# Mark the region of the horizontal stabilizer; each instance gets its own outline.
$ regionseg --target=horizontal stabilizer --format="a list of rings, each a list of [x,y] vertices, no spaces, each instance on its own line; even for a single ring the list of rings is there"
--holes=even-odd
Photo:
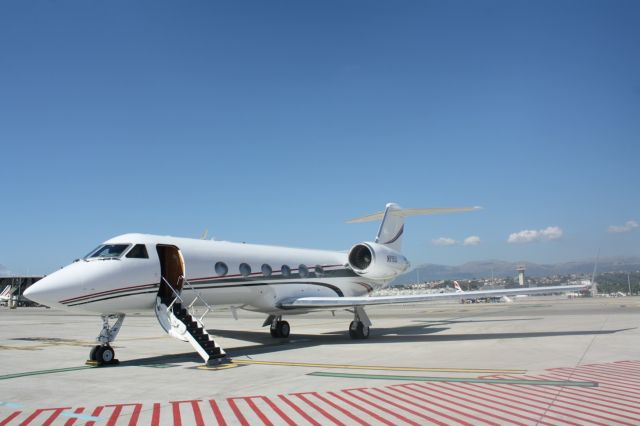
[[[401,208],[393,210],[393,215],[401,217],[405,217],[419,215],[428,215],[471,211],[480,210],[482,207],[474,207],[450,208]],[[354,218],[347,221],[346,223],[357,223],[382,220],[384,217],[385,212],[378,212],[370,215]]]

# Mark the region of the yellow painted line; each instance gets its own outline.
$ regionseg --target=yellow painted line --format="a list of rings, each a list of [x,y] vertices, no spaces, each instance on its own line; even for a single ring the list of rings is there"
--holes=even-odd
[[[228,363],[230,364],[223,364],[215,366],[209,366],[205,365],[196,367],[197,369],[206,370],[223,370],[232,368],[236,368],[240,366],[232,363]]]
[[[370,370],[397,371],[410,371],[431,372],[476,373],[483,374],[488,373],[511,374],[525,374],[527,370],[493,369],[476,369],[454,368],[437,368],[415,367],[379,366],[358,365],[346,364],[332,364],[310,363],[274,361],[247,360],[233,359],[230,363],[241,365],[270,365],[275,366],[298,367],[324,368],[333,369],[347,369]]]

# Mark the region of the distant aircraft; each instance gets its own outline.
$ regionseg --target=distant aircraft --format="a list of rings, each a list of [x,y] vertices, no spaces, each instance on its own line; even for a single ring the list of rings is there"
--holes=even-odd
[[[11,285],[7,285],[2,291],[0,294],[0,305],[7,305],[11,297],[13,290],[12,286]]]
[[[262,326],[270,326],[270,333],[275,338],[289,337],[290,325],[282,317],[320,310],[351,310],[353,317],[348,329],[351,339],[365,339],[369,337],[371,322],[364,309],[368,305],[423,302],[462,298],[460,293],[370,297],[371,292],[382,287],[409,268],[409,261],[400,253],[405,217],[415,215],[470,211],[477,208],[404,209],[390,202],[382,212],[354,219],[349,223],[382,220],[375,242],[359,242],[346,252],[313,250],[139,234],[125,234],[106,241],[83,258],[47,276],[26,289],[25,296],[41,304],[66,310],[100,314],[104,324],[89,358],[99,364],[113,363],[115,354],[110,344],[115,340],[126,314],[154,310],[160,325],[171,336],[191,343],[206,362],[224,358],[225,352],[206,331],[202,322],[204,315],[197,316],[193,308],[199,305],[206,315],[213,305],[230,307],[233,315],[240,309],[264,313],[266,318]],[[574,286],[476,291],[464,293],[464,298],[573,291],[583,289],[583,284]]]

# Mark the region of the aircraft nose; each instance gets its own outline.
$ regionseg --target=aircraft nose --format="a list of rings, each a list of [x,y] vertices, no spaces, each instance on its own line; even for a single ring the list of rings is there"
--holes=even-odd
[[[54,301],[52,296],[54,292],[52,290],[53,286],[48,285],[51,281],[47,278],[49,277],[45,277],[30,286],[23,292],[23,296],[33,301],[43,305],[50,306]]]
[[[60,301],[68,297],[70,286],[71,283],[63,269],[55,272],[50,275],[45,277],[33,284],[24,291],[23,296],[33,301],[45,306],[62,308]]]

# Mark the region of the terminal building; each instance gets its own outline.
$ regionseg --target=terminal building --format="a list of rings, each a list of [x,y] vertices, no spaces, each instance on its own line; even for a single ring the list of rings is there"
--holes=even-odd
[[[30,286],[42,278],[41,276],[12,276],[6,277],[0,277],[0,305],[4,306],[8,306],[12,308],[24,306],[36,306],[37,304],[24,297],[23,292]]]

